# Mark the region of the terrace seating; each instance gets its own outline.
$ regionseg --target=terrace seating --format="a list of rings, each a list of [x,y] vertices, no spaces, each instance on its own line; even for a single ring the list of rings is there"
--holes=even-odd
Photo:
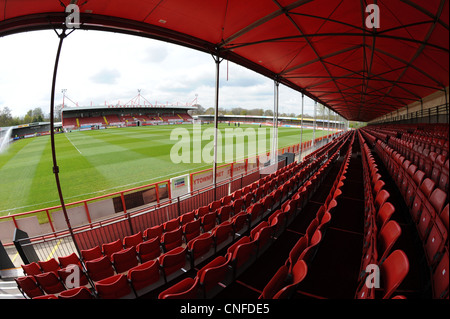
[[[270,187],[264,187],[258,182],[252,192],[252,186],[242,188],[243,197],[240,202],[236,192],[225,200],[221,200],[213,207],[214,211],[203,212],[202,207],[185,215],[186,219],[179,217],[165,224],[153,226],[135,234],[104,244],[88,249],[82,251],[82,261],[75,256],[67,257],[74,262],[85,264],[88,276],[95,282],[94,289],[100,298],[117,298],[134,296],[133,291],[140,291],[140,295],[163,283],[167,283],[192,268],[190,261],[194,261],[194,265],[200,263],[195,255],[196,244],[207,240],[211,256],[227,246],[226,263],[221,258],[217,262],[225,273],[230,267],[232,278],[235,278],[261,254],[264,249],[276,239],[276,231],[285,229],[287,221],[297,214],[300,201],[296,199],[287,199],[295,194],[300,186],[307,181],[307,176],[315,176],[315,183],[306,183],[303,193],[310,195],[320,184],[326,171],[321,165],[336,158],[332,157],[325,161],[329,154],[338,150],[333,147],[326,147],[322,153],[317,152],[318,159],[309,158],[308,163],[290,165],[279,170],[277,178],[267,178],[266,182]],[[188,240],[185,233],[188,224],[198,224],[198,220],[203,225],[203,232],[197,233]],[[324,214],[319,220],[321,225],[325,227],[328,215]],[[128,279],[129,290],[125,288],[123,278]],[[273,213],[274,209],[283,206],[284,212],[280,210]],[[254,228],[249,237],[243,234]],[[342,140],[336,140],[334,144],[342,143]],[[210,227],[209,218],[214,222]],[[270,220],[261,223],[266,217]],[[172,225],[178,226],[172,231]],[[304,179],[300,183],[300,175]],[[209,294],[208,288],[205,294]]]

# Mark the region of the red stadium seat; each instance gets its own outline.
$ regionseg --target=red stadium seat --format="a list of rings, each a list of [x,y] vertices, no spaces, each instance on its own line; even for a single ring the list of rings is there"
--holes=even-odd
[[[287,299],[291,298],[297,287],[304,279],[306,277],[308,268],[306,262],[302,260],[299,260],[292,269],[288,278],[288,284],[280,290],[274,295],[273,299]]]
[[[228,196],[224,196],[221,200],[221,205],[223,206],[230,205],[233,199],[233,196],[231,195],[226,195]]]
[[[237,198],[239,199],[235,199],[231,206],[232,206],[233,215],[236,215],[243,211],[245,208],[245,204],[243,199],[241,198]]]
[[[115,253],[112,256],[113,265],[117,273],[124,273],[128,272],[128,270],[138,265],[138,261],[136,249],[133,245],[132,247],[126,249]]]
[[[197,299],[199,292],[199,282],[198,277],[193,278],[186,278],[170,287],[159,294],[158,299]]]
[[[57,294],[67,289],[65,287],[62,283],[57,275],[53,272],[46,272],[48,273],[44,273],[37,275],[34,276],[37,282],[42,289],[46,294]]]
[[[447,160],[442,168],[440,177],[438,185],[444,191],[448,193],[449,189],[448,185],[449,183],[449,159],[447,159]]]
[[[74,253],[71,254],[67,256],[59,257],[58,256],[58,260],[61,267],[63,269],[69,266],[70,265],[79,265],[77,266],[81,267],[81,262],[78,256]]]
[[[234,216],[231,220],[231,222],[233,226],[234,232],[239,235],[244,233],[246,232],[249,226],[247,214],[245,211]]]
[[[90,249],[82,250],[81,249],[81,254],[84,261],[85,262],[92,260],[94,260],[100,258],[104,256],[100,247],[101,246],[96,246]]]
[[[376,197],[374,203],[375,209],[378,210],[383,206],[385,202],[389,199],[390,195],[387,191],[383,189],[383,190],[380,191]]]
[[[211,212],[205,215],[201,218],[201,223],[203,231],[204,232],[208,232],[212,230],[215,227],[216,223],[217,215],[215,211],[213,212]]]
[[[201,231],[201,220],[199,220],[198,219],[187,223],[187,224],[183,226],[183,235],[185,239],[186,244],[187,243],[193,239],[200,235]]]
[[[231,205],[226,205],[221,207],[220,207],[217,212],[217,216],[219,224],[221,223],[229,220],[231,216],[232,210],[232,209]]]
[[[312,238],[313,237],[315,232],[318,228],[319,226],[319,222],[317,219],[313,219],[312,221],[307,228],[305,235],[305,236],[307,239],[307,244],[308,246],[311,244]]]
[[[161,253],[160,240],[156,237],[141,243],[137,246],[136,250],[141,263],[144,263],[151,260],[155,259],[160,256]]]
[[[183,241],[183,232],[181,227],[178,227],[178,229],[168,232],[164,233],[162,237],[161,238],[161,245],[163,249],[164,252],[167,252],[173,249],[182,245]]]
[[[377,237],[378,237],[377,248],[380,256],[378,262],[383,263],[386,258],[390,253],[392,248],[397,241],[400,236],[402,232],[400,225],[396,221],[390,220],[383,226]]]
[[[85,263],[88,274],[90,278],[94,281],[98,281],[114,275],[115,274],[112,263],[110,258],[106,256],[93,260],[88,261]]]
[[[296,243],[290,251],[289,256],[285,263],[286,266],[290,269],[292,268],[295,263],[296,263],[300,256],[307,247],[307,238],[303,235]]]
[[[160,225],[154,226],[150,228],[147,228],[144,232],[144,237],[148,240],[155,238],[158,238],[158,242],[160,239],[164,231],[163,225],[162,224]]]
[[[449,295],[449,254],[448,250],[446,250],[440,261],[434,271],[432,275],[433,298],[438,299],[448,299]]]
[[[31,263],[26,265],[21,265],[21,267],[25,275],[30,276],[37,275],[42,273],[42,271],[38,263],[34,262]]]
[[[227,253],[231,255],[231,264],[233,271],[233,277],[235,278],[247,268],[253,261],[256,254],[256,241],[252,241],[249,236],[245,236],[228,248]]]
[[[433,223],[428,237],[424,245],[426,255],[429,266],[434,266],[441,256],[445,246],[445,244],[448,238],[448,230],[438,216],[436,217]]]
[[[439,216],[444,225],[445,225],[446,229],[449,229],[449,204],[447,204],[443,209],[440,214]]]
[[[430,202],[434,208],[436,213],[439,214],[443,209],[447,201],[447,195],[444,191],[439,188],[436,188],[432,193],[429,199]]]
[[[142,232],[139,232],[133,235],[124,237],[123,242],[123,246],[126,248],[134,247],[136,248],[143,240]]]
[[[44,293],[38,285],[34,277],[30,275],[26,276],[15,278],[14,279],[20,292],[25,296],[23,297],[33,298],[44,295]]]
[[[408,185],[406,193],[404,196],[404,199],[408,207],[411,207],[412,203],[414,199],[414,196],[418,188],[422,183],[425,177],[425,173],[423,171],[417,170],[412,179],[408,181]]]
[[[263,204],[261,203],[255,203],[247,209],[247,213],[249,214],[250,223],[251,227],[256,224],[261,220],[263,212]]]
[[[299,259],[303,260],[309,265],[312,261],[318,248],[318,246],[322,240],[322,234],[320,230],[316,229],[316,230],[314,234],[308,244],[308,245],[301,254],[299,258]]]
[[[420,239],[424,242],[425,242],[431,229],[432,223],[432,222],[436,216],[436,213],[432,205],[427,201],[423,202],[422,210],[417,226],[418,231]]]
[[[405,253],[401,250],[396,250],[391,253],[381,265],[380,268],[380,276],[382,284],[383,295],[382,299],[389,299],[403,281],[406,276],[409,272],[409,262],[408,258]]]
[[[38,261],[38,263],[42,271],[42,272],[46,273],[47,272],[54,272],[56,275],[58,271],[59,270],[61,269],[59,264],[57,260],[54,258],[50,258],[49,260],[45,261]]]
[[[102,245],[103,254],[106,256],[107,256],[112,259],[112,255],[116,252],[123,250],[123,246],[122,241],[123,240],[119,239],[118,240],[108,243]]]
[[[251,239],[257,241],[257,256],[261,255],[270,245],[272,242],[272,234],[273,236],[275,226],[271,225],[266,221],[262,221],[259,225],[252,229],[250,236]]]
[[[190,222],[194,221],[195,217],[195,211],[191,211],[191,212],[186,213],[182,215],[178,218],[179,220],[180,225],[183,226]]]
[[[395,211],[395,207],[390,203],[389,202],[385,202],[382,206],[380,210],[378,212],[376,216],[376,222],[379,229],[382,229],[384,225],[388,222]]]
[[[166,253],[162,255],[159,259],[160,266],[163,272],[164,276],[166,282],[168,282],[179,274],[183,273],[190,269],[190,265],[186,257],[187,251],[187,247],[177,247]]]
[[[154,288],[163,284],[162,276],[161,276],[159,268],[159,264],[157,260],[151,260],[134,267],[128,271],[127,277],[137,295],[140,296],[146,294]]]
[[[205,206],[201,207],[197,209],[195,215],[196,213],[196,218],[199,219],[210,212],[209,208],[208,206]]]
[[[209,204],[209,208],[210,212],[214,212],[222,206],[221,201],[222,200],[216,200],[218,201],[213,201],[213,202]]]
[[[164,223],[163,224],[163,228],[165,233],[170,232],[176,230],[180,227],[180,224],[178,219],[173,219],[168,221]]]
[[[188,251],[189,256],[191,260],[191,267],[195,266],[206,258],[210,257],[215,252],[214,245],[214,241],[213,237],[211,233],[204,233],[190,241],[187,245]]]
[[[223,248],[229,244],[234,240],[234,233],[233,226],[231,222],[224,222],[212,230],[212,234],[214,239],[216,250],[216,252],[220,251]]]
[[[128,285],[127,277],[123,274],[119,274],[112,276],[99,281],[95,284],[95,288],[100,299],[131,299],[135,297],[129,284]]]
[[[276,274],[272,278],[269,282],[265,287],[259,298],[260,299],[289,299],[294,294],[295,290],[299,283],[303,281],[307,274],[307,265],[303,260],[299,260],[294,266],[291,271],[284,265],[280,267]]]
[[[60,279],[68,289],[88,285],[89,283],[87,278],[85,274],[80,267],[76,264],[72,264],[63,269],[58,270],[58,275]]]
[[[226,257],[220,256],[217,257],[202,268],[197,272],[197,276],[199,279],[199,283],[201,288],[203,292],[203,298],[212,298],[217,291],[221,289],[220,283],[227,280],[226,279],[229,269],[229,264],[231,260],[231,255],[226,255]]]

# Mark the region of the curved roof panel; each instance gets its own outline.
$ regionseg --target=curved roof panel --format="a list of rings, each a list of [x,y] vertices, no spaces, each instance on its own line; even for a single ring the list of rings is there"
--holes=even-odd
[[[66,18],[65,7],[70,3],[77,4],[80,8],[82,28],[126,33],[168,41],[220,56],[278,81],[305,94],[332,109],[349,120],[368,121],[396,110],[448,86],[449,82],[449,0],[379,0],[375,2],[379,9],[379,25],[373,25],[373,10],[367,10],[367,1],[347,0],[245,0],[126,0],[60,0],[0,0],[0,36],[26,31],[63,27]]]

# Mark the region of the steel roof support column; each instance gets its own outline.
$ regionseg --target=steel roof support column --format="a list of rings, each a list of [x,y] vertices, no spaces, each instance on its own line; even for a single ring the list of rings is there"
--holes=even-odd
[[[329,136],[330,134],[330,118],[331,110],[332,109],[328,108],[328,116],[327,131],[327,135]],[[329,137],[328,138],[327,140],[329,141]]]
[[[57,74],[61,52],[62,47],[64,40],[70,33],[66,35],[66,30],[65,27],[59,35],[56,31],[59,38],[59,45],[57,51],[54,67],[53,75],[51,92],[50,111],[50,127],[51,147],[52,151],[53,171],[55,178],[58,193],[62,209],[68,229],[73,241],[73,243],[77,251],[79,256],[81,257],[81,253],[73,232],[70,222],[65,204],[60,182],[59,175],[59,167],[57,163],[55,143],[54,120],[55,91]]]
[[[214,136],[214,155],[213,176],[214,194],[215,194],[214,198],[217,199],[216,197],[217,175],[217,157],[218,135],[218,113],[219,103],[219,99],[220,71],[220,63],[224,60],[218,56],[220,55],[213,56],[216,67],[216,71],[215,94],[215,102],[214,125],[215,129]]]
[[[303,161],[302,160],[303,144],[303,128],[304,106],[304,95],[302,92],[302,104],[301,108],[302,112],[301,117],[301,128],[300,145],[300,149],[299,162]]]
[[[271,165],[276,164],[278,161],[278,122],[279,100],[279,86],[280,82],[276,79],[274,81],[274,104],[273,125],[273,141],[271,153]]]
[[[312,147],[316,146],[315,145],[316,131],[316,123],[317,125],[316,120],[317,122],[316,115],[317,101],[315,101],[314,104],[314,112],[313,110],[314,116],[313,130]]]
[[[304,95],[302,92],[301,114],[301,128],[300,141],[300,145],[299,162],[303,161],[302,160],[303,146],[303,124],[304,124],[303,120],[304,114]]]

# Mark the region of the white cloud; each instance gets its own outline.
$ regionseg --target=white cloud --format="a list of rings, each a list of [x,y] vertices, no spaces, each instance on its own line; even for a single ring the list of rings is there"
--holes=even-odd
[[[62,89],[67,89],[67,97],[81,105],[95,105],[123,103],[127,102],[137,95],[137,90],[142,89],[142,95],[151,102],[187,103],[193,101],[198,93],[199,103],[206,108],[214,106],[215,66],[211,55],[160,41],[113,33],[78,30],[65,39],[62,50],[56,88],[56,104],[62,102]],[[18,34],[0,38],[0,108],[7,106],[11,109],[14,116],[23,116],[30,108],[41,107],[44,111],[49,114],[51,84],[55,57],[59,39],[52,30]],[[221,64],[221,76],[220,107],[227,108],[235,107],[273,109],[273,81],[254,72],[225,61]],[[280,112],[301,114],[301,94],[286,87],[280,85]],[[312,101],[306,98],[305,113],[312,114]]]

